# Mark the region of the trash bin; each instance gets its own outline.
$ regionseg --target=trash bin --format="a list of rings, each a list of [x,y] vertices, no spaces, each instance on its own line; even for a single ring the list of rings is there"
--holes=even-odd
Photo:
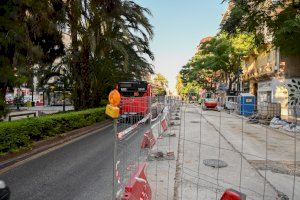
[[[238,107],[238,112],[240,115],[249,116],[254,114],[254,113],[256,102],[255,96],[249,93],[241,93],[238,97],[238,103],[237,101]]]
[[[34,107],[35,107],[35,102],[31,102],[31,106]]]

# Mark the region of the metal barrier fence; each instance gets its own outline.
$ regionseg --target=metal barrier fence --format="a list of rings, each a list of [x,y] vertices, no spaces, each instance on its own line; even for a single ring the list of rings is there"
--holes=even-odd
[[[121,115],[119,119],[114,122],[115,143],[114,152],[114,180],[113,195],[113,199],[119,199],[123,198],[126,192],[125,189],[126,185],[128,184],[141,163],[145,160],[142,155],[143,153],[141,147],[142,142],[145,132],[151,127],[149,122],[151,118],[150,107],[151,109],[151,99],[148,97],[138,97],[133,99],[129,98],[122,98],[120,107]]]
[[[149,163],[150,162],[156,159],[161,159],[165,156],[172,157],[168,152],[163,152],[152,149],[158,139],[162,137],[162,133],[166,132],[167,128],[170,124],[170,114],[175,108],[176,101],[174,98],[166,97],[147,97],[125,98],[127,97],[121,99],[121,106],[120,104],[121,115],[118,120],[115,120],[114,127],[115,139],[114,146],[114,164],[113,199],[133,199],[138,197],[145,199],[154,199],[150,196],[155,196],[156,191],[150,185],[146,177],[143,173],[150,168]],[[158,177],[160,173],[156,173],[155,176]],[[144,164],[147,162],[147,166]],[[143,195],[142,197],[137,195]]]
[[[134,199],[173,200],[192,199],[227,199],[221,196],[230,189],[236,190],[241,199],[300,199],[300,150],[298,144],[300,139],[299,116],[299,107],[294,107],[288,111],[289,117],[285,120],[280,118],[274,110],[270,111],[270,104],[260,108],[268,115],[262,115],[257,106],[248,102],[248,106],[238,105],[233,109],[225,109],[203,110],[201,105],[184,103],[180,99],[172,97],[161,97],[141,99],[134,103],[122,98],[121,111],[124,115],[120,117],[115,125],[114,182],[113,199],[129,200]],[[144,110],[138,114],[138,110]]]
[[[179,158],[180,172],[180,176],[177,199],[220,199],[223,193],[226,189],[231,188],[243,193],[247,199],[300,199],[300,150],[297,146],[300,140],[299,111],[299,107],[292,107],[289,111],[288,120],[282,119],[270,104],[258,105],[245,102],[245,105],[240,104],[231,110],[218,109],[206,110],[201,109],[202,106],[195,104],[185,104],[182,108],[182,126],[179,138],[180,148]]]

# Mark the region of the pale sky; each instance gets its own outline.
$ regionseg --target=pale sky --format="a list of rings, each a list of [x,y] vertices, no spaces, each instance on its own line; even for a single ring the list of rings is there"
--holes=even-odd
[[[155,56],[154,67],[155,65],[155,71],[164,75],[168,80],[170,89],[173,90],[176,84],[176,77],[182,66],[186,64],[190,58],[194,55],[197,46],[202,38],[215,35],[219,30],[219,25],[223,14],[227,8],[227,4],[221,4],[221,0],[134,0],[142,6],[150,9],[153,15],[150,20],[154,28],[154,39],[151,43],[151,48]]]

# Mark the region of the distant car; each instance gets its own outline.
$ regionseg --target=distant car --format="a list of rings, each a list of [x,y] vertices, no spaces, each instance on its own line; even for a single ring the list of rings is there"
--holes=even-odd
[[[4,181],[0,180],[0,200],[9,200],[10,196],[10,191],[8,187],[6,185]]]
[[[213,110],[217,110],[218,103],[217,99],[209,98],[208,99],[204,99],[204,101],[202,105],[202,109],[205,110],[209,109]]]
[[[14,95],[12,93],[8,93],[8,95],[7,93],[5,97],[6,101],[6,105],[7,104],[11,105],[15,103],[14,99]]]

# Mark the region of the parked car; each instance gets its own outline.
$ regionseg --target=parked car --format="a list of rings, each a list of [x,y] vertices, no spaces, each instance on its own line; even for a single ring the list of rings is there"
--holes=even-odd
[[[8,187],[6,185],[4,181],[0,180],[0,200],[9,200],[10,196],[10,191]]]
[[[209,109],[213,110],[217,110],[218,104],[218,103],[217,99],[211,98],[206,98],[208,99],[204,99],[204,101],[202,105],[202,109],[205,110]]]

